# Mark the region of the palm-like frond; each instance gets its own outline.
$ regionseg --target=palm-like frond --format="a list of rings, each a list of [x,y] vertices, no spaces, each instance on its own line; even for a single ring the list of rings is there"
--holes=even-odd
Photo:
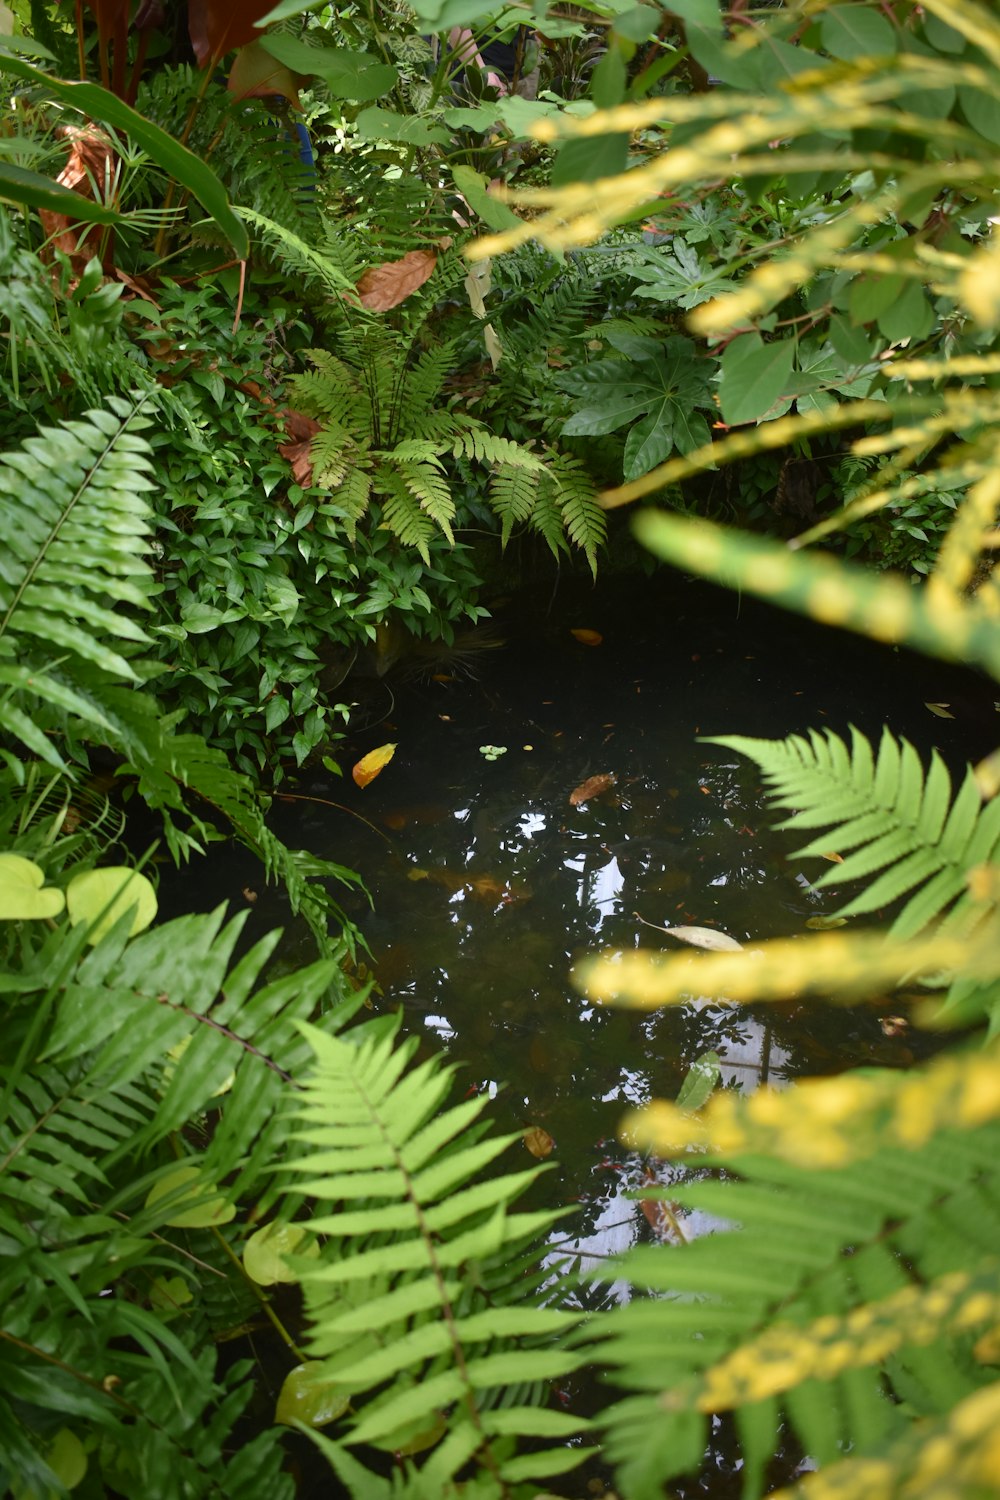
[[[968,770],[953,801],[950,775],[939,755],[933,751],[927,775],[913,746],[884,730],[876,758],[867,739],[854,729],[850,747],[831,730],[774,742],[729,735],[711,740],[748,756],[759,765],[780,807],[797,809],[780,827],[830,830],[797,851],[798,855],[820,855],[832,849],[847,856],[817,880],[817,887],[836,885],[882,873],[839,911],[843,916],[871,912],[914,892],[891,924],[891,936],[910,938],[951,909],[948,921],[959,922],[973,907],[966,890],[969,871],[992,858],[1000,841],[1000,799],[984,806],[973,773]],[[974,904],[977,919],[984,913],[982,903]]]
[[[356,1042],[307,1031],[317,1057],[298,1112],[294,1159],[288,1166],[298,1190],[321,1202],[310,1228],[329,1239],[322,1258],[299,1266],[312,1323],[311,1350],[323,1362],[322,1381],[350,1396],[356,1415],[345,1441],[394,1449],[440,1424],[442,1440],[424,1466],[444,1495],[458,1471],[473,1460],[498,1480],[539,1478],[575,1466],[580,1449],[554,1449],[514,1458],[505,1441],[512,1432],[558,1441],[588,1425],[583,1420],[524,1400],[518,1392],[562,1377],[579,1361],[558,1342],[575,1317],[526,1299],[525,1278],[497,1287],[497,1270],[520,1256],[557,1216],[551,1212],[516,1212],[511,1205],[538,1175],[539,1167],[485,1177],[481,1175],[518,1136],[486,1136],[480,1120],[484,1100],[477,1097],[446,1106],[453,1071],[435,1057],[408,1071],[417,1039],[394,1046],[394,1027],[379,1026]],[[346,1454],[338,1467],[356,1496],[368,1500],[374,1480]],[[442,1415],[453,1408],[446,1435]]]

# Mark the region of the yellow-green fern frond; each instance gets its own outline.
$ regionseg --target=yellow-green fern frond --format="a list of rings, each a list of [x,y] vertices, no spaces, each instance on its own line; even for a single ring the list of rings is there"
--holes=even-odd
[[[488,495],[491,508],[501,521],[501,544],[506,547],[515,526],[526,522],[532,514],[538,495],[539,475],[526,469],[503,466],[491,476]]]
[[[589,474],[579,461],[567,455],[559,455],[551,458],[549,468],[557,487],[557,498],[562,511],[566,530],[571,542],[584,552],[592,573],[596,578],[598,550],[606,543],[607,529],[605,513],[598,500],[596,488]]]

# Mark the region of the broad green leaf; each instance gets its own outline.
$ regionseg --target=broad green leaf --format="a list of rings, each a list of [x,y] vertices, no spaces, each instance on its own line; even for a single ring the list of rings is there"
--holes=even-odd
[[[0,199],[64,215],[72,222],[83,221],[110,225],[124,223],[124,216],[117,212],[93,201],[51,179],[33,171],[11,163],[0,163]]]
[[[87,940],[95,945],[127,911],[134,908],[129,935],[134,936],[150,926],[156,916],[157,906],[156,892],[148,878],[132,868],[108,866],[85,872],[73,879],[67,888],[66,902],[71,925],[93,924]]]
[[[223,1197],[216,1194],[216,1189],[197,1166],[182,1166],[171,1171],[157,1181],[146,1196],[145,1207],[152,1210],[163,1199],[173,1199],[162,1222],[172,1227],[203,1228],[220,1225],[231,1221],[236,1215],[235,1206]]]
[[[86,82],[70,82],[54,78],[14,55],[0,44],[4,72],[28,81],[39,89],[44,97],[54,98],[87,117],[101,121],[123,132],[138,144],[167,174],[175,179],[201,203],[233,246],[237,258],[244,260],[249,256],[249,239],[244,225],[230,205],[224,187],[213,171],[192,151],[101,86]]]
[[[848,302],[851,323],[856,326],[868,324],[875,320],[894,303],[899,296],[904,283],[903,276],[891,274],[887,275],[862,275],[855,279],[851,286]]]
[[[968,87],[959,87],[958,96],[962,111],[969,124],[985,139],[995,145],[1000,143],[1000,100],[994,95],[979,89]]]
[[[261,38],[260,45],[294,72],[321,78],[335,97],[357,101],[375,100],[390,92],[399,78],[396,69],[367,53],[344,48],[311,46],[295,37],[282,33],[271,33]]]
[[[28,920],[49,919],[59,914],[65,905],[63,891],[53,888],[44,889],[45,876],[43,870],[31,860],[13,853],[0,853],[0,920]]]
[[[488,191],[488,180],[484,175],[467,166],[458,165],[451,168],[452,176],[456,187],[474,212],[488,227],[498,231],[522,222],[508,205],[491,196]]]
[[[722,32],[722,19],[718,0],[672,0],[666,8],[690,26],[696,26]]]
[[[48,1488],[40,1489],[33,1484],[19,1482],[15,1475],[9,1492],[13,1500],[58,1500],[61,1493],[72,1490],[82,1482],[88,1467],[87,1454],[81,1441],[71,1429],[64,1427],[58,1430],[44,1453],[44,1461],[62,1486],[62,1490]]]
[[[551,182],[555,188],[579,181],[586,182],[619,175],[626,169],[629,138],[625,133],[610,133],[604,135],[569,139],[559,147],[551,169]]]
[[[910,279],[904,286],[899,296],[878,316],[877,325],[880,331],[890,343],[897,343],[907,339],[914,343],[921,341],[931,332],[935,322],[934,310],[919,282]]]
[[[662,17],[661,11],[645,4],[639,4],[615,17],[614,29],[619,35],[635,43],[641,43],[656,31]]]
[[[414,116],[405,116],[377,106],[370,106],[358,114],[356,123],[359,135],[366,140],[394,142],[418,146],[437,144],[447,145],[451,143],[451,133],[445,129]]]
[[[789,338],[766,345],[758,333],[749,333],[734,339],[727,347],[721,361],[720,402],[723,417],[726,423],[733,426],[757,420],[766,415],[781,397],[790,378],[795,354],[795,340]]]
[[[294,1367],[285,1378],[277,1399],[274,1420],[279,1424],[294,1426],[300,1423],[308,1427],[318,1428],[329,1424],[341,1417],[351,1404],[351,1396],[344,1393],[342,1385],[323,1379],[324,1361],[308,1361]]]
[[[823,48],[834,57],[844,60],[894,55],[897,50],[896,33],[887,18],[876,10],[862,5],[838,5],[823,13],[820,30]]]
[[[287,1257],[299,1255],[318,1259],[319,1247],[314,1238],[303,1247],[302,1242],[309,1233],[304,1225],[271,1223],[263,1227],[250,1236],[243,1249],[243,1264],[248,1276],[259,1285],[270,1285],[278,1283],[298,1284],[300,1274],[289,1265]]]

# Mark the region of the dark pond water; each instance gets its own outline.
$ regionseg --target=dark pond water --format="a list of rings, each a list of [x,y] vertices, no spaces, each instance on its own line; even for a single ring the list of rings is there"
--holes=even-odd
[[[275,824],[288,841],[363,872],[375,905],[350,904],[369,942],[386,1007],[404,1006],[408,1024],[462,1060],[468,1082],[497,1096],[500,1116],[544,1128],[556,1141],[559,1167],[549,1191],[583,1203],[575,1230],[580,1248],[598,1255],[623,1248],[648,1230],[636,1205],[622,1198],[642,1168],[614,1138],[623,1109],[656,1096],[673,1097],[693,1060],[709,1049],[721,1054],[724,1078],[747,1088],[862,1061],[905,1066],[922,1042],[910,1032],[886,1037],[881,1019],[892,1003],[847,1011],[812,1005],[734,1009],[706,1003],[649,1015],[593,1006],[575,990],[569,975],[576,958],[606,948],[671,947],[672,941],[638,922],[716,926],[741,941],[803,933],[808,919],[836,909],[846,893],[812,889],[827,865],[791,857],[799,837],[777,832],[754,767],[728,749],[699,742],[699,736],[732,733],[776,737],[825,725],[843,733],[851,722],[876,739],[884,723],[925,751],[935,744],[954,767],[993,748],[993,687],[986,679],[863,642],[665,571],[598,587],[566,586],[555,597],[516,601],[499,615],[507,645],[477,659],[478,680],[358,683],[367,727],[348,744],[344,765],[385,740],[399,743],[392,763],[363,791],[346,778],[305,778],[295,792],[340,803],[368,822],[320,802],[277,803]],[[262,891],[251,918],[254,931],[287,921],[280,898]],[[615,786],[580,807],[569,796],[588,777],[613,774]],[[308,939],[291,929],[285,955],[309,957]],[[600,633],[600,645],[578,641],[573,629]],[[926,703],[947,704],[952,720],[932,714]],[[255,877],[234,860],[233,883]],[[489,760],[482,747],[504,748]]]
[[[844,891],[816,892],[811,883],[829,866],[792,857],[797,838],[777,831],[752,764],[698,736],[731,733],[776,737],[825,725],[844,733],[851,722],[876,739],[883,724],[958,767],[993,747],[994,689],[986,679],[856,640],[664,571],[653,577],[561,588],[554,599],[519,600],[501,613],[507,648],[482,654],[478,679],[359,684],[367,727],[352,737],[344,763],[389,740],[399,745],[392,763],[363,791],[346,778],[303,778],[296,793],[342,803],[368,822],[314,800],[276,804],[275,825],[288,841],[362,871],[375,905],[349,907],[367,935],[382,992],[378,1007],[404,1007],[407,1025],[463,1062],[466,1083],[494,1095],[500,1127],[539,1126],[554,1138],[556,1167],[544,1181],[550,1201],[577,1203],[563,1249],[584,1270],[652,1233],[639,1205],[625,1195],[641,1183],[647,1166],[615,1138],[624,1109],[658,1096],[673,1098],[693,1061],[709,1049],[721,1055],[723,1078],[746,1089],[861,1062],[905,1066],[930,1045],[912,1030],[886,1035],[892,1000],[846,1011],[817,1004],[734,1009],[705,1001],[651,1015],[594,1007],[572,986],[574,960],[604,948],[669,947],[673,941],[639,923],[714,925],[741,941],[804,933],[806,922],[843,904]],[[211,898],[227,880],[235,907],[252,872],[235,857],[216,866]],[[250,921],[255,933],[287,920],[280,897],[261,891]],[[569,796],[588,777],[613,774],[615,786],[580,807]],[[308,940],[291,927],[285,956],[309,958]],[[600,633],[599,645],[575,639],[573,629]],[[947,704],[952,719],[935,716],[926,703]],[[482,747],[503,747],[491,760]]]

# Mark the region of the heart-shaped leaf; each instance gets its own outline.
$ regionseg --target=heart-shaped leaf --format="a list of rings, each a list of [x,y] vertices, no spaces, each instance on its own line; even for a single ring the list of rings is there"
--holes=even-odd
[[[0,853],[0,920],[36,920],[54,917],[62,911],[65,901],[62,891],[52,888],[43,889],[45,878],[43,870],[31,860],[13,853]]]

